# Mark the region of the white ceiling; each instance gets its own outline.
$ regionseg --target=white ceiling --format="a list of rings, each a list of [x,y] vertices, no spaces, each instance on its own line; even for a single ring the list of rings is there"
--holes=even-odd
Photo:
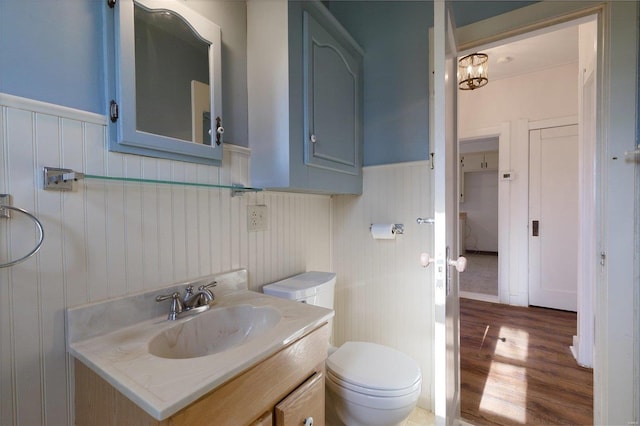
[[[578,61],[578,26],[574,25],[569,27],[487,49],[479,50],[489,55],[489,81],[511,77],[576,62]],[[509,62],[497,63],[501,58],[511,58]]]

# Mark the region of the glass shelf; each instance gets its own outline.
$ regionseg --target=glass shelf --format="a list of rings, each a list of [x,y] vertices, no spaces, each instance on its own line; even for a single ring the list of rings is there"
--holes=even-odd
[[[175,181],[137,178],[123,177],[115,177],[87,174],[83,174],[85,179],[90,179],[116,181],[134,183],[145,183],[158,184],[177,185],[208,188],[225,189],[231,190],[231,195],[234,196],[241,195],[246,192],[262,192],[261,188],[246,187],[239,185],[227,185],[211,184],[192,182]]]

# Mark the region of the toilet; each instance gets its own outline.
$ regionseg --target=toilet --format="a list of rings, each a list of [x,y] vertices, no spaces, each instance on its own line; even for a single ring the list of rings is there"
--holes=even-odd
[[[326,365],[326,424],[330,426],[344,425],[351,426],[390,426],[400,424],[408,417],[415,407],[421,390],[421,371],[415,360],[393,348],[373,343],[352,341],[345,343],[338,348],[330,347]],[[264,286],[262,291],[266,294],[332,309],[334,304],[335,273],[311,271]],[[333,326],[330,320],[329,327]]]

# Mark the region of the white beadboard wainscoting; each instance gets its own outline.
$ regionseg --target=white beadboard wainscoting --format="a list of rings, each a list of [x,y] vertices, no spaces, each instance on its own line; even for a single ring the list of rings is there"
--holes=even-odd
[[[260,290],[263,284],[307,270],[331,270],[331,198],[327,196],[268,192],[251,193],[232,198],[229,189],[221,189],[145,183],[128,183],[87,179],[76,182],[74,192],[42,191],[42,166],[64,167],[88,174],[208,183],[248,183],[248,149],[236,148],[226,150],[222,168],[184,163],[108,152],[106,117],[0,94],[0,192],[12,194],[13,205],[33,212],[44,224],[45,240],[39,253],[25,262],[0,271],[0,425],[71,425],[73,421],[73,366],[66,353],[64,312],[66,307],[168,285],[200,276],[240,268],[249,269],[251,289]],[[0,263],[25,255],[36,243],[37,232],[31,221],[14,212],[10,220],[0,219]],[[247,231],[247,205],[264,204],[268,206],[268,231],[252,232]]]
[[[426,251],[432,253],[433,241],[433,225],[416,223],[417,217],[433,217],[432,191],[432,175],[428,162],[412,162],[391,165],[364,167],[363,195],[358,197],[348,196],[334,196],[332,214],[332,264],[337,276],[336,299],[336,315],[334,323],[334,343],[339,345],[347,341],[368,341],[391,346],[414,358],[419,364],[423,374],[423,382],[419,406],[432,411],[433,317],[433,305],[432,268],[421,268],[419,260],[420,253]],[[395,223],[404,225],[404,233],[393,240],[374,240],[369,231],[370,223]]]

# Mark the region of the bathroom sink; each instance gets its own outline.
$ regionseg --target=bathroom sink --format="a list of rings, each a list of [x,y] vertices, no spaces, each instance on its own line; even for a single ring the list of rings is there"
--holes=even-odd
[[[256,337],[264,334],[277,325],[281,321],[282,316],[279,310],[269,306],[237,305],[233,306],[213,308],[154,336],[149,342],[148,349],[150,354],[161,358],[180,359],[195,358],[225,351],[247,342]]]

